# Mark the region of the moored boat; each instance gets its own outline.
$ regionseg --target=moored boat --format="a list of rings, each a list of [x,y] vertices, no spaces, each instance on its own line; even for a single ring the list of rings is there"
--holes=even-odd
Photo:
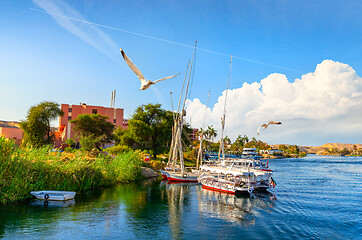
[[[56,191],[48,190],[45,190],[41,191],[33,191],[29,193],[38,199],[43,200],[61,201],[64,201],[72,199],[74,199],[76,192],[64,191]]]
[[[190,172],[184,172],[183,174],[180,172],[167,172],[167,180],[171,181],[184,182],[197,182],[198,180],[199,175],[198,173]]]
[[[233,194],[251,194],[254,189],[253,185],[252,184],[245,176],[241,175],[239,175],[235,176],[230,174],[228,175],[213,175],[207,174],[205,175],[201,175],[198,179],[201,184],[202,184],[203,188],[215,191]]]

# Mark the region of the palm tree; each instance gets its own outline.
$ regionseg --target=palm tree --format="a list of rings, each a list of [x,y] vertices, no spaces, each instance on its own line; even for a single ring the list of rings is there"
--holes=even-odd
[[[213,125],[209,126],[208,125],[208,130],[206,131],[209,131],[209,138],[210,136],[213,143],[214,141],[214,137],[218,136],[217,135],[217,132],[216,131],[213,127]]]
[[[229,137],[227,136],[224,136],[226,137],[222,140],[226,143],[229,144],[231,144],[231,141]]]

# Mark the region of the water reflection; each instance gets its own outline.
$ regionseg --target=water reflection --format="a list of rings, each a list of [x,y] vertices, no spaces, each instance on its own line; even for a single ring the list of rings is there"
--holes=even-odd
[[[246,196],[237,196],[229,194],[208,190],[202,188],[198,188],[199,205],[199,209],[200,213],[204,215],[209,217],[221,219],[229,222],[242,224],[243,225],[254,225],[259,210],[267,211],[270,212],[274,205],[274,202],[276,199],[275,195],[268,192],[264,193],[254,193],[252,197]]]
[[[71,206],[75,204],[75,200],[73,199],[65,201],[48,201],[36,199],[37,200],[34,200],[30,201],[30,205],[34,206],[49,207],[67,207]]]
[[[184,218],[184,211],[189,211],[190,209],[189,207],[191,203],[191,188],[199,183],[179,183],[163,181],[161,184],[161,194],[166,196],[168,205],[168,221],[170,233],[173,239],[181,239],[183,235],[183,225],[182,221]]]

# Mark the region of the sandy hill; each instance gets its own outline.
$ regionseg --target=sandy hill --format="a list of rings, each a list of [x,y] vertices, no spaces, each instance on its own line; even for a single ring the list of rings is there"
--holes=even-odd
[[[362,148],[362,144],[356,144],[338,143],[327,143],[320,146],[298,146],[299,149],[304,152],[309,153],[315,154],[316,153],[324,150],[325,149],[337,148],[340,151],[344,149],[345,148],[349,150],[352,150],[355,144],[357,148],[358,149]],[[272,147],[277,148],[279,147],[279,144],[274,144],[276,145],[271,145]],[[287,144],[282,144],[288,146],[290,146]]]
[[[13,121],[6,121],[0,120],[0,127],[11,128],[20,128],[20,126],[19,122]]]
[[[316,153],[325,149],[337,148],[340,151],[344,149],[345,148],[349,150],[353,150],[354,145],[356,145],[357,149],[362,148],[362,144],[356,144],[338,143],[329,143],[319,146],[298,146],[300,150],[309,153]]]

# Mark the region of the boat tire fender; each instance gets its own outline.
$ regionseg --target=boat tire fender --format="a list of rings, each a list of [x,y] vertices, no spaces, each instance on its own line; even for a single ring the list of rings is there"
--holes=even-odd
[[[48,199],[49,197],[48,193],[47,195],[46,193],[44,196],[45,199]]]

